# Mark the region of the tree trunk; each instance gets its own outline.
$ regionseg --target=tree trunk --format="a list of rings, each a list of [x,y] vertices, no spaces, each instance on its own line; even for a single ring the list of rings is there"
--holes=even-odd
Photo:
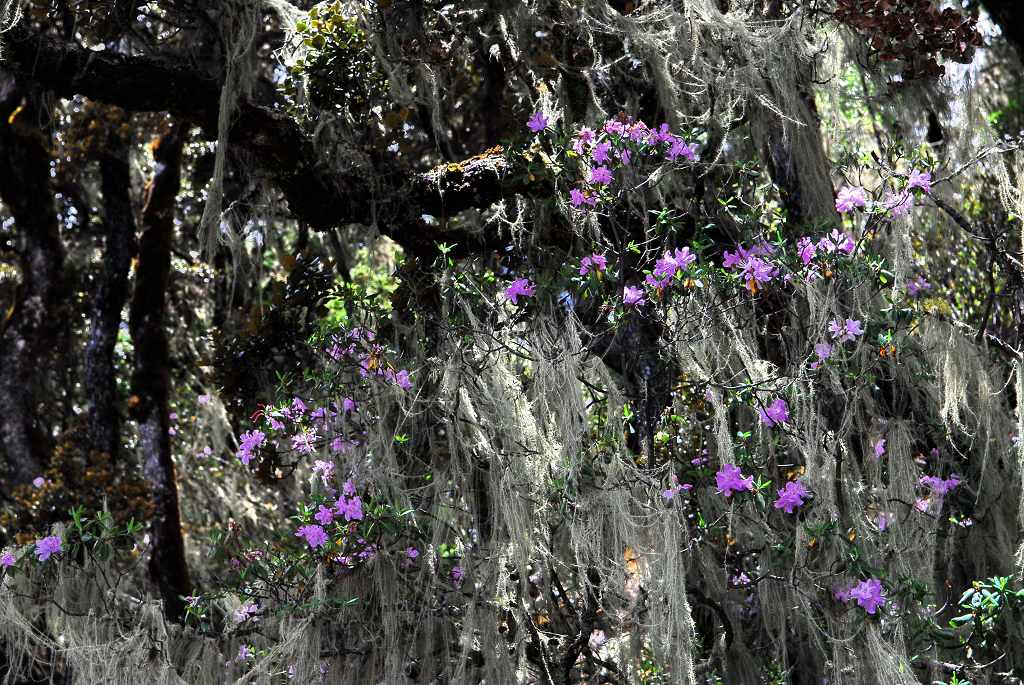
[[[154,506],[151,528],[152,552],[149,569],[151,577],[157,585],[164,600],[167,617],[179,621],[184,615],[184,598],[190,590],[181,525],[174,467],[170,448],[168,406],[170,386],[168,339],[165,328],[167,291],[170,273],[170,254],[173,235],[175,199],[180,186],[181,160],[184,132],[176,127],[159,139],[154,146],[156,170],[148,188],[143,214],[135,288],[130,313],[130,329],[135,351],[135,363],[132,382],[134,396],[130,402],[133,417],[138,421],[140,447],[143,459],[143,474],[149,485]]]
[[[17,246],[21,283],[10,310],[0,313],[0,441],[5,454],[11,483],[24,485],[40,474],[50,455],[50,434],[41,418],[46,416],[38,406],[53,350],[58,349],[62,318],[56,310],[60,303],[63,254],[50,180],[49,134],[38,125],[40,116],[34,95],[19,88],[14,79],[0,75],[0,167],[0,197],[9,209],[17,229]]]
[[[131,206],[128,146],[114,134],[100,160],[101,180],[105,213],[105,249],[102,272],[95,295],[90,333],[85,352],[84,376],[88,394],[88,445],[90,450],[108,455],[114,461],[119,450],[121,418],[116,397],[116,376],[114,353],[123,308],[127,300],[130,262],[136,250],[135,224]]]

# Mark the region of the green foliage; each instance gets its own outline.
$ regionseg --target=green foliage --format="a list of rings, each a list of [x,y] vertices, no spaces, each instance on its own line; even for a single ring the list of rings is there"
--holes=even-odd
[[[358,119],[367,116],[372,103],[387,91],[387,80],[377,65],[367,43],[367,36],[355,18],[345,15],[340,1],[325,5],[317,5],[310,9],[307,19],[299,22],[296,27],[296,34],[304,49],[289,69],[289,77],[285,83],[285,91],[294,101],[297,95],[299,82],[304,79],[310,102],[318,108],[346,112]]]

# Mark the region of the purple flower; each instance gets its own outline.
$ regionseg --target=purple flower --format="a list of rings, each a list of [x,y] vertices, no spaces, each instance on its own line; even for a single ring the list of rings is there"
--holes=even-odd
[[[411,560],[415,560],[420,554],[417,548],[410,546],[405,551],[407,557]]]
[[[739,468],[736,465],[725,463],[716,474],[716,481],[717,491],[726,497],[730,497],[735,492],[746,490],[753,490],[753,476],[743,477]]]
[[[342,409],[343,413],[350,413],[356,411],[357,407],[356,403],[353,399],[349,397],[345,397],[342,401]]]
[[[211,400],[211,396],[208,394],[200,394],[197,399],[200,405],[208,405]]]
[[[880,437],[873,445],[873,450],[875,458],[878,459],[884,455],[886,451],[886,439]]]
[[[541,111],[536,111],[528,121],[527,125],[531,132],[537,133],[544,129],[548,126],[549,120],[545,117]]]
[[[9,568],[15,564],[15,558],[13,553],[9,550],[5,550],[1,555],[0,553],[0,567]]]
[[[642,289],[631,286],[625,286],[623,293],[623,304],[628,306],[631,305],[638,307],[638,308],[643,305],[645,301]]]
[[[750,255],[740,263],[741,271],[741,275],[746,281],[747,287],[753,291],[759,285],[771,281],[778,273],[776,269],[758,256]]]
[[[62,552],[62,542],[60,537],[54,535],[42,538],[35,543],[35,553],[40,562],[48,560],[51,555]]]
[[[452,568],[451,572],[451,576],[453,585],[456,589],[461,587],[464,577],[464,569],[460,566],[457,565]]]
[[[781,398],[777,398],[772,404],[765,408],[758,408],[758,415],[762,424],[771,427],[789,422],[790,417],[787,404],[785,400]]]
[[[910,211],[914,205],[913,195],[905,190],[897,194],[890,192],[887,193],[882,206],[887,210],[889,214],[895,217],[903,217],[909,215]]]
[[[350,497],[354,496],[356,493],[356,487],[352,480],[346,480],[342,487],[342,491],[345,496]]]
[[[338,514],[342,516],[346,521],[361,520],[364,518],[361,499],[357,495],[350,498],[342,497],[337,500],[336,507]]]
[[[921,172],[915,169],[911,171],[908,182],[907,189],[910,190],[916,188],[921,189],[925,194],[929,194],[931,190],[932,177],[930,172]]]
[[[856,600],[858,605],[862,607],[868,614],[874,615],[878,607],[884,605],[886,601],[882,588],[881,581],[875,577],[870,579],[863,581],[852,587],[849,591],[849,598]]]
[[[906,287],[908,294],[912,297],[917,297],[922,292],[931,289],[932,285],[922,276],[918,275],[915,279],[909,282]]]
[[[613,135],[622,135],[625,129],[624,123],[620,120],[616,118],[612,118],[605,123],[603,127],[606,132]]]
[[[671,477],[671,486],[666,490],[662,491],[661,496],[667,501],[672,499],[683,490],[690,491],[693,487],[692,485],[686,483],[682,484],[678,483],[678,478],[674,473]]]
[[[846,213],[851,211],[856,207],[865,207],[867,200],[865,189],[859,186],[853,187],[845,187],[839,190],[835,204],[836,210],[840,213]]]
[[[816,250],[815,243],[810,238],[805,236],[799,239],[797,245],[799,257],[805,266],[811,262],[816,254]]]
[[[845,233],[838,230],[833,230],[830,234],[822,238],[817,244],[817,248],[828,253],[832,253],[838,250],[848,255],[853,253],[857,246],[850,236]]]
[[[307,409],[307,405],[298,397],[294,397],[291,407],[295,415],[300,416],[304,414]]]
[[[318,511],[314,516],[315,520],[322,525],[327,525],[333,522],[335,515],[333,510],[323,505],[320,505]]]
[[[880,532],[884,532],[888,527],[890,523],[890,516],[885,513],[881,513],[878,515],[877,522],[878,528]]]
[[[820,360],[823,361],[830,358],[833,351],[832,345],[826,342],[820,342],[815,344],[814,349]]]
[[[630,164],[631,156],[631,152],[627,149],[623,149],[619,151],[619,158],[623,165],[627,166]]]
[[[791,481],[778,491],[778,498],[774,505],[775,508],[782,509],[788,514],[792,514],[796,508],[804,504],[803,499],[809,495],[808,491],[802,483],[798,481]]]
[[[264,443],[266,436],[262,431],[257,430],[246,432],[240,436],[240,444],[237,457],[243,464],[248,465],[253,457],[253,451],[259,447]]]
[[[587,127],[582,127],[573,143],[573,150],[579,155],[584,155],[587,147],[595,140],[595,132],[591,129]]]
[[[600,184],[605,185],[611,183],[613,179],[611,171],[604,165],[591,169],[589,181],[592,184]]]
[[[944,479],[934,476],[925,476],[920,479],[920,484],[930,489],[937,496],[942,497],[957,487],[961,481],[954,476],[948,479]]]
[[[829,325],[829,330],[832,334],[833,338],[840,342],[844,342],[853,340],[857,337],[863,335],[864,331],[860,321],[847,318],[844,323],[841,319],[833,319]]]
[[[239,624],[244,622],[258,613],[259,607],[253,602],[249,601],[240,606],[233,614],[234,622]]]
[[[595,146],[592,152],[592,157],[593,161],[599,164],[605,164],[609,159],[609,152],[611,149],[611,144],[607,142],[602,142]]]
[[[633,123],[629,126],[628,135],[633,142],[641,142],[649,135],[649,129],[645,123],[641,121],[638,121]]]
[[[696,256],[691,251],[689,247],[685,247],[681,249],[675,249],[673,253],[666,251],[663,257],[657,260],[653,272],[653,276],[660,280],[661,287],[678,272],[684,270],[696,260]]]
[[[328,541],[328,537],[323,527],[315,524],[308,524],[300,527],[295,534],[295,536],[304,538],[310,547],[314,549],[322,546]]]
[[[607,264],[607,258],[603,255],[595,253],[583,258],[581,262],[579,273],[582,277],[588,274],[592,268],[599,272],[605,271]]]
[[[292,449],[299,453],[306,454],[311,454],[316,448],[316,443],[319,437],[314,429],[309,429],[296,434],[291,439]]]
[[[518,305],[517,298],[521,296],[526,297],[532,297],[535,292],[535,285],[531,283],[528,279],[521,278],[513,281],[504,291],[505,297],[514,304]]]
[[[687,143],[681,139],[675,138],[671,143],[669,151],[666,154],[666,158],[670,161],[674,161],[681,156],[691,162],[696,162],[696,145]]]
[[[239,648],[238,654],[236,658],[237,662],[243,662],[247,660],[252,657],[253,653],[251,649],[248,645],[243,644]]]
[[[32,482],[34,487],[38,488],[42,488],[45,484],[45,479],[41,476],[34,478]]]
[[[394,381],[398,386],[404,390],[408,390],[412,388],[412,384],[409,371],[404,369],[399,371],[395,374]]]
[[[330,480],[334,473],[335,467],[334,463],[321,460],[315,460],[312,469],[312,471],[319,474],[324,485],[328,485]]]

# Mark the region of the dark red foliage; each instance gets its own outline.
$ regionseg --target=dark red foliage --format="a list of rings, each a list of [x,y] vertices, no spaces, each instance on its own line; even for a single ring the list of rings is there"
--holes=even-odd
[[[967,64],[972,61],[976,47],[982,44],[982,38],[976,27],[977,18],[948,8],[940,11],[932,0],[838,0],[834,17],[865,37],[873,53],[884,62],[901,62],[903,66],[902,74],[905,79],[934,78],[945,73],[939,59]]]

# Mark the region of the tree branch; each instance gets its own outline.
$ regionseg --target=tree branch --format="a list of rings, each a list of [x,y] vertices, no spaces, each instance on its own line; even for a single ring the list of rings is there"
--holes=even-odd
[[[420,254],[434,254],[436,242],[459,243],[460,252],[494,250],[505,243],[499,235],[483,235],[457,228],[432,226],[423,220],[424,214],[444,219],[470,208],[483,208],[517,193],[550,194],[550,188],[520,180],[524,175],[512,173],[500,147],[460,163],[443,165],[426,173],[406,169],[389,160],[376,160],[374,170],[360,169],[341,174],[327,167],[310,138],[292,118],[273,108],[242,101],[238,107],[228,142],[249,151],[260,171],[268,175],[284,193],[294,218],[322,231],[346,223],[374,225],[409,251]],[[21,77],[29,78],[62,97],[83,96],[134,111],[164,111],[199,125],[210,139],[216,136],[220,88],[218,81],[181,66],[185,58],[173,55],[159,57],[123,55],[107,51],[98,51],[32,34],[22,26],[11,31],[4,55],[6,69]],[[375,178],[385,185],[375,188],[367,181]]]

